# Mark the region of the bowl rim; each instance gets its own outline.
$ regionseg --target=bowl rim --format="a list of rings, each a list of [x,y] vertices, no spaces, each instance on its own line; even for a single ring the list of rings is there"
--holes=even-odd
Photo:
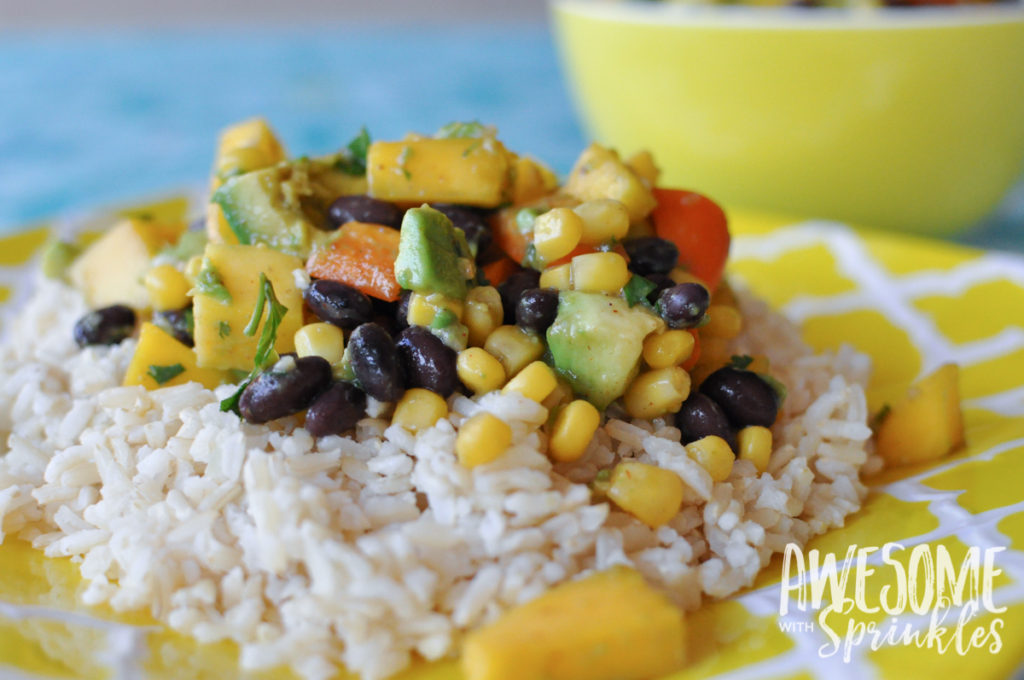
[[[1024,2],[1020,0],[987,4],[903,8],[897,7],[830,7],[820,8],[743,6],[739,5],[697,5],[674,2],[643,2],[624,0],[549,0],[554,14],[575,15],[611,22],[643,25],[780,30],[842,30],[847,31],[917,29],[948,29],[966,26],[1024,24]]]

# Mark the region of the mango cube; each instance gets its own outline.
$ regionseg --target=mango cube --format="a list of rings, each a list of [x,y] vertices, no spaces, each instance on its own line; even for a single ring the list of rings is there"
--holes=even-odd
[[[554,588],[537,598],[508,612],[491,624],[470,633],[465,640],[462,656],[463,675],[468,680],[636,680],[660,677],[681,667],[685,658],[684,613],[645,583],[640,573],[625,567],[616,567]]]
[[[277,298],[288,310],[278,328],[275,348],[278,353],[294,351],[294,334],[303,324],[303,293],[297,288],[293,272],[304,265],[300,258],[262,246],[211,244],[206,247],[204,255],[205,278],[223,287],[224,291],[198,285],[194,292],[194,336],[198,365],[204,368],[248,370],[252,368],[260,332],[248,337],[243,332],[253,312],[259,293],[259,273],[264,273],[272,284]]]
[[[212,389],[224,382],[228,376],[222,371],[197,367],[195,352],[155,325],[147,322],[142,325],[138,345],[126,372],[123,382],[124,386],[141,385],[149,390],[192,382],[198,382],[208,389]]]
[[[958,386],[959,374],[958,365],[950,363],[943,366],[910,387],[904,399],[892,405],[877,427],[876,436],[876,449],[889,465],[902,465],[918,463],[937,459],[961,447],[964,443],[964,429]]]

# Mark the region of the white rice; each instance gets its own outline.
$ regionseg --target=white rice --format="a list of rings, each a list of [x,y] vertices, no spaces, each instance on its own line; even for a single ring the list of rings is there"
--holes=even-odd
[[[122,610],[147,608],[173,628],[205,641],[232,639],[240,645],[245,670],[289,664],[307,679],[330,678],[340,663],[367,679],[386,678],[419,657],[431,660],[454,655],[464,632],[570,578],[617,564],[632,565],[686,609],[697,608],[703,596],[722,598],[750,584],[774,553],[842,524],[867,493],[858,476],[879,462],[869,455],[865,386],[869,359],[847,348],[830,355],[812,355],[792,325],[746,295],[741,298],[747,329],[734,350],[768,355],[775,374],[789,389],[775,432],[776,447],[767,473],[759,475],[750,462],[737,461],[728,480],[717,483],[685,453],[672,423],[610,419],[598,433],[581,462],[553,467],[544,453],[546,409],[517,395],[488,394],[478,401],[455,395],[451,416],[416,437],[384,420],[365,418],[352,437],[312,438],[293,417],[263,427],[247,424],[217,408],[228,387],[212,392],[193,384],[152,391],[119,385],[135,343],[79,351],[71,339],[71,325],[86,310],[77,292],[42,280],[31,303],[12,321],[0,361],[0,535],[26,539],[52,556],[73,556],[88,582],[83,599]],[[655,531],[604,503],[592,504],[587,482],[618,459],[634,459],[672,469],[686,482],[686,502],[676,518]],[[468,471],[453,455],[456,430],[464,419],[482,410],[493,412],[512,426],[515,444],[497,461]]]

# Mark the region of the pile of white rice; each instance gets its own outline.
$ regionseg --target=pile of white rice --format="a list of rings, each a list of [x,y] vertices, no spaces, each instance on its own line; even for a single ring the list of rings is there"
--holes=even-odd
[[[519,396],[452,397],[450,417],[417,436],[377,418],[360,421],[354,439],[332,436],[315,441],[293,418],[258,427],[218,410],[218,399],[232,390],[208,391],[195,384],[152,391],[119,385],[135,344],[80,350],[72,343],[71,325],[86,310],[76,291],[41,280],[36,296],[10,324],[0,355],[0,536],[22,537],[52,556],[74,556],[89,583],[83,598],[121,610],[148,608],[169,626],[206,642],[229,638],[240,644],[243,668],[260,669],[288,663],[306,678],[328,678],[340,662],[366,679],[383,678],[407,666],[416,655],[430,660],[456,655],[462,634],[567,579],[617,564],[633,565],[686,609],[696,608],[705,594],[719,599],[749,584],[774,553],[842,524],[867,493],[858,476],[869,466],[867,411],[863,390],[870,369],[867,358],[846,348],[835,355],[812,356],[791,325],[757,301],[741,298],[747,330],[735,345],[737,353],[766,354],[789,393],[775,430],[776,448],[767,473],[758,475],[752,463],[738,460],[728,481],[717,483],[685,454],[672,423],[609,419],[578,464],[553,466],[544,454],[546,409]],[[683,510],[668,524],[654,531],[608,504],[592,504],[587,482],[618,459],[638,459],[676,471],[687,485]],[[452,454],[459,423],[482,409],[511,424],[515,445],[497,461],[468,471]]]

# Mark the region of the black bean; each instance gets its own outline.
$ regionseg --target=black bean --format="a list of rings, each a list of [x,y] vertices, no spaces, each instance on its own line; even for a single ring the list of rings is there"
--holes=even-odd
[[[359,385],[370,396],[380,401],[390,402],[397,401],[404,392],[404,381],[396,347],[391,337],[383,327],[375,323],[364,323],[354,330],[349,339],[348,349],[351,365]]]
[[[710,297],[707,289],[701,284],[687,282],[675,285],[662,291],[658,298],[656,307],[660,315],[666,322],[670,328],[678,329],[695,327],[701,322],[710,302]]]
[[[472,253],[476,258],[488,249],[492,242],[492,236],[486,213],[472,207],[446,203],[431,203],[431,207],[446,215],[455,227],[462,229]]]
[[[349,330],[369,321],[373,315],[373,306],[369,298],[357,289],[343,283],[329,280],[316,280],[305,290],[304,299],[310,310],[320,319],[344,329]]]
[[[676,285],[672,279],[667,274],[650,274],[645,276],[648,280],[655,284],[655,288],[648,294],[647,299],[652,305],[656,303],[661,292]]]
[[[73,330],[73,337],[78,346],[83,347],[90,345],[110,345],[117,344],[131,335],[134,331],[136,320],[135,312],[129,307],[122,305],[115,305],[91,311],[79,319],[75,324]]]
[[[341,196],[331,204],[328,210],[328,220],[333,228],[337,228],[348,222],[354,221],[385,225],[396,229],[400,228],[404,212],[394,204],[364,195]]]
[[[395,328],[399,331],[409,326],[408,319],[409,303],[413,292],[409,290],[403,290],[400,295],[399,299],[396,304],[395,313]]]
[[[679,253],[677,246],[670,241],[656,237],[641,237],[625,241],[623,245],[630,259],[628,269],[643,276],[651,274],[665,274],[675,267],[678,261]]]
[[[407,381],[407,386],[428,389],[446,398],[453,393],[459,384],[456,368],[457,354],[439,338],[423,326],[410,326],[401,332],[396,339],[396,346]]]
[[[537,288],[539,283],[540,273],[532,269],[522,269],[511,275],[497,287],[502,302],[505,324],[514,324],[516,310],[519,301],[525,291],[530,289]]]
[[[754,372],[725,367],[710,374],[700,386],[700,391],[716,401],[728,417],[732,424],[740,428],[750,425],[771,426],[775,421],[779,406],[777,394],[771,386]]]
[[[337,382],[317,397],[309,407],[306,414],[305,427],[312,435],[318,437],[342,433],[353,428],[366,412],[366,394],[350,383]]]
[[[299,412],[307,408],[332,382],[332,370],[330,364],[323,358],[315,355],[297,358],[293,355],[285,355],[268,370],[262,373],[245,388],[239,400],[239,412],[250,423],[264,423]]]
[[[180,342],[190,347],[194,346],[194,325],[191,307],[176,310],[153,311],[153,323],[171,335]]]
[[[717,436],[727,441],[735,453],[737,449],[736,438],[725,413],[715,401],[701,392],[693,392],[675,415],[676,426],[682,433],[682,440],[684,444],[692,442],[707,436]]]
[[[558,311],[559,297],[557,289],[548,288],[533,288],[525,291],[521,296],[515,311],[516,324],[525,329],[543,333],[555,320]]]

